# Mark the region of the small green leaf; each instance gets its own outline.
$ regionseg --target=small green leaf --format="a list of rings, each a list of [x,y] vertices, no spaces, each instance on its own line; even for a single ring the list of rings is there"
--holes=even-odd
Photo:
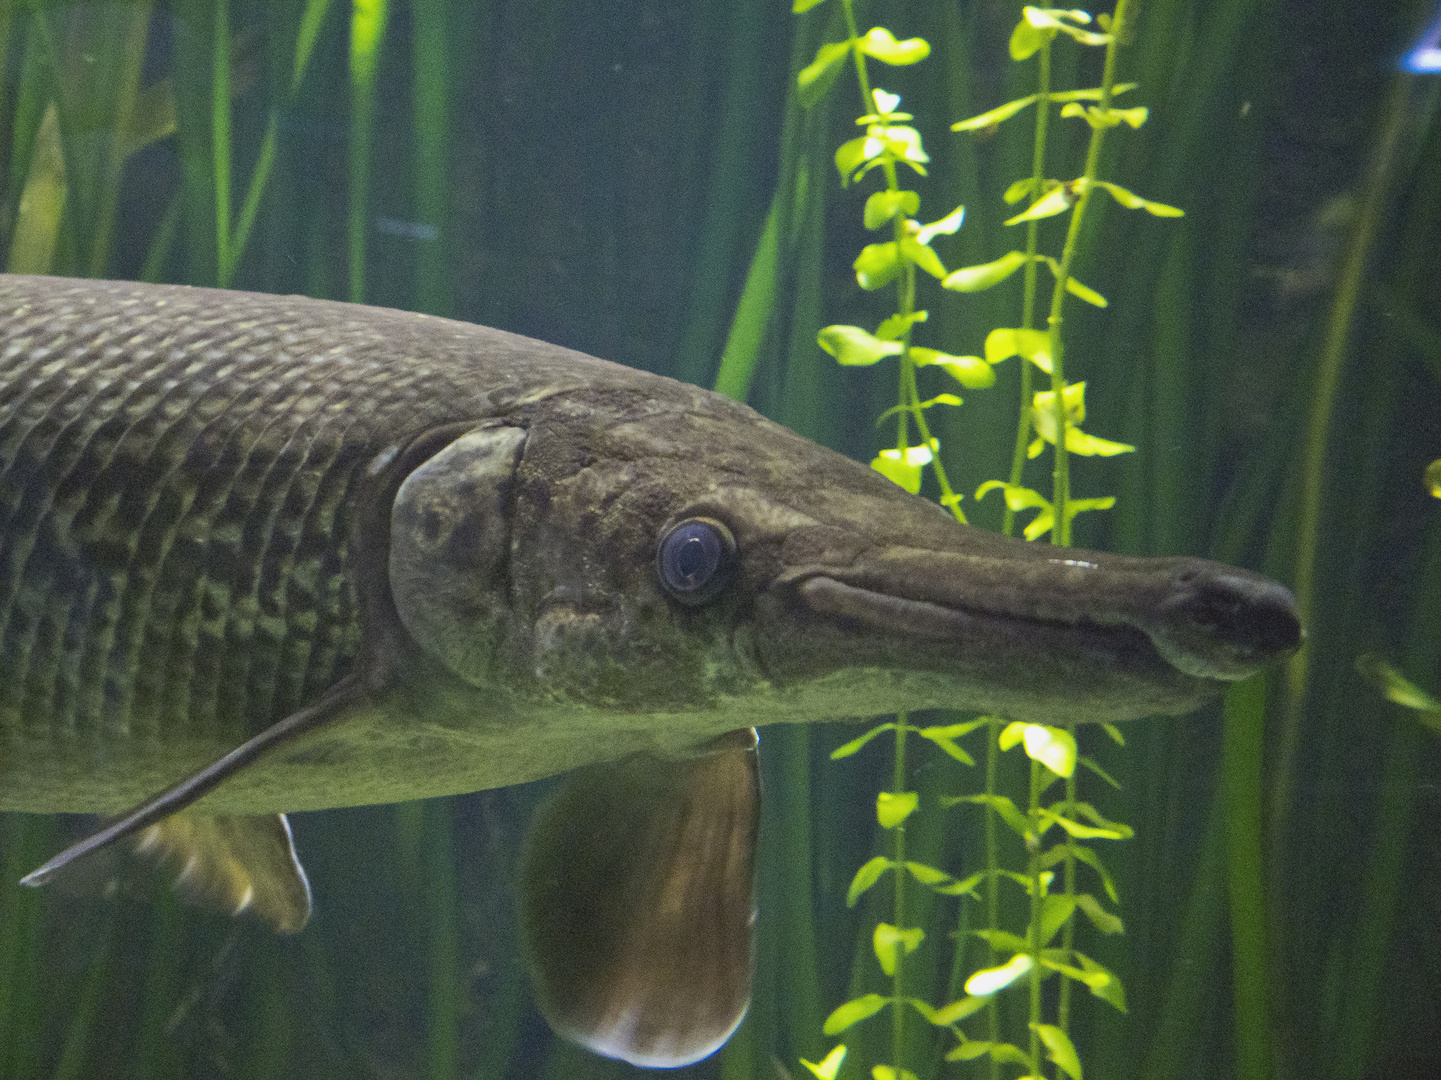
[[[1044,9],[1028,6],[1023,9],[1023,22],[1038,31],[1063,32],[1082,44],[1097,46],[1108,44],[1111,39],[1109,34],[1092,32],[1081,29],[1072,23],[1088,24],[1091,20],[1089,13],[1078,9]],[[1021,60],[1026,57],[1014,57]],[[1014,43],[1012,50],[1014,56]]]
[[[837,1035],[857,1023],[879,1012],[890,1003],[890,999],[875,993],[869,993],[840,1005],[828,1016],[823,1025],[823,1032],[829,1036]]]
[[[911,861],[907,861],[905,865],[911,876],[919,882],[928,886],[932,886],[949,882],[953,880],[948,874],[926,864]]]
[[[881,791],[877,797],[877,818],[880,825],[888,830],[899,825],[918,808],[918,793],[911,791],[895,793]]]
[[[1072,1042],[1064,1030],[1055,1025],[1034,1024],[1029,1025],[1036,1030],[1047,1051],[1047,1056],[1074,1080],[1083,1080],[1082,1068],[1078,1055]]]
[[[989,997],[978,997],[969,995],[934,1011],[932,1016],[927,1018],[937,1026],[944,1026],[955,1023],[983,1009],[989,1002]]]
[[[977,899],[980,897],[974,891],[976,886],[985,879],[986,875],[985,871],[978,871],[964,879],[947,884],[932,887],[936,892],[945,895],[969,895]]]
[[[983,969],[972,975],[965,984],[966,993],[973,996],[982,997],[993,995],[1029,973],[1033,966],[1032,957],[1019,951],[1005,964],[999,967]]]
[[[964,292],[975,292],[990,288],[1009,278],[1027,262],[1026,256],[1022,252],[1014,250],[991,262],[958,269],[946,276],[942,283],[943,288]]]
[[[921,227],[915,235],[916,241],[921,244],[928,244],[936,235],[954,235],[962,225],[965,214],[965,205],[960,205],[944,217]]]
[[[1431,462],[1426,468],[1423,481],[1429,494],[1436,498],[1441,499],[1441,458]]]
[[[863,137],[858,137],[842,144],[835,152],[834,160],[844,186],[850,182],[856,170],[871,157],[875,156],[871,151],[879,154],[880,146],[872,146],[873,140]]]
[[[1134,837],[1134,830],[1126,824],[1107,820],[1090,803],[1082,801],[1064,802],[1053,804],[1049,809],[1053,811],[1059,811],[1069,806],[1072,816],[1079,815],[1099,827],[1119,834],[1118,838],[1129,839]]]
[[[1005,1064],[1013,1064],[1028,1068],[1031,1064],[1029,1056],[1017,1046],[1008,1043],[973,1040],[967,1042],[947,1053],[946,1060],[971,1060],[988,1053],[993,1060]],[[1038,1080],[1034,1076],[1028,1077],[1017,1077],[1016,1080]]]
[[[1052,824],[1060,825],[1070,836],[1080,839],[1123,839],[1128,838],[1125,834],[1113,829],[1103,827],[1087,826],[1061,814],[1050,811],[1043,811],[1040,816],[1040,830],[1043,834]]]
[[[864,224],[867,229],[876,229],[885,225],[898,215],[912,215],[918,212],[920,201],[918,193],[907,190],[882,190],[873,193],[868,197],[864,211]]]
[[[961,1033],[962,1043],[948,1052],[946,1056],[946,1061],[963,1061],[974,1060],[986,1054],[991,1048],[993,1044],[989,1041],[979,1040],[967,1040]],[[990,999],[962,999],[965,1000],[977,1000],[985,1004]]]
[[[891,241],[886,243],[866,245],[853,263],[859,285],[865,290],[872,291],[883,287],[893,281],[900,271],[901,266],[896,243]]]
[[[1066,384],[1063,395],[1067,417],[1066,450],[1084,456],[1109,456],[1134,451],[1134,446],[1092,436],[1080,430],[1079,425],[1085,418],[1084,396],[1086,382]],[[1056,442],[1057,427],[1055,413],[1055,396],[1053,391],[1043,391],[1033,395],[1032,423],[1039,438],[1052,444]]]
[[[1087,916],[1096,929],[1105,934],[1116,934],[1124,932],[1124,923],[1118,916],[1105,910],[1096,898],[1088,894],[1080,894],[1075,897],[1076,904]]]
[[[1421,688],[1404,677],[1397,669],[1375,654],[1366,653],[1358,656],[1355,662],[1356,670],[1389,700],[1404,707],[1441,717],[1441,703]]]
[[[979,804],[987,807],[999,814],[1002,818],[1018,835],[1025,837],[1029,829],[1028,820],[1007,796],[979,794],[946,798],[942,800],[943,805],[952,806],[962,802]]]
[[[1024,61],[1049,44],[1055,35],[1055,29],[1050,27],[1038,27],[1024,17],[1014,29],[1009,42],[1009,53],[1013,61]],[[1027,13],[1032,9],[1026,8]]]
[[[960,762],[967,765],[974,765],[974,759],[953,740],[958,736],[952,729],[966,725],[953,725],[949,727],[930,727],[919,730],[918,734],[932,742],[950,756]]]
[[[843,1044],[839,1044],[831,1050],[821,1062],[813,1063],[803,1058],[799,1059],[800,1063],[804,1066],[819,1080],[834,1080],[847,1053],[847,1047]],[[813,5],[825,0],[796,0],[797,4],[806,3]]]
[[[918,366],[940,366],[964,386],[971,389],[987,388],[995,383],[995,372],[985,361],[973,356],[959,356],[924,347],[912,346],[907,355]]]
[[[860,896],[877,882],[885,872],[894,866],[893,861],[882,856],[876,856],[861,866],[854,877],[847,894],[846,904],[847,908],[854,907]]]
[[[909,1004],[929,1022],[935,1022],[931,1019],[937,1014],[937,1010],[928,1003],[920,999],[907,997],[904,1000]]]
[[[1002,489],[1007,507],[1013,512],[1031,509],[1051,510],[1051,503],[1038,492],[1022,485],[1013,485],[1003,481],[992,480],[981,483],[974,496],[979,500],[992,490]],[[1002,749],[1008,749],[1020,740],[1019,727],[1017,733]]]
[[[1087,986],[1092,994],[1103,999],[1124,1013],[1126,1009],[1124,990],[1119,979],[1101,965],[1077,951],[1071,951],[1080,967],[1067,964],[1055,957],[1065,955],[1058,951],[1048,950],[1041,961],[1044,966]]]
[[[899,341],[910,327],[917,323],[927,321],[928,313],[925,309],[905,315],[895,314],[884,320],[877,329],[876,336],[887,341]]]
[[[871,95],[876,111],[873,115],[861,118],[857,123],[868,123],[877,122],[884,117],[896,118],[902,116],[907,119],[911,118],[910,114],[901,114],[896,111],[902,97],[878,88],[872,88]]]
[[[818,334],[817,341],[822,349],[837,359],[840,364],[848,366],[868,366],[876,363],[884,357],[900,355],[904,349],[898,342],[881,340],[859,327],[847,325],[832,325],[823,328]]]
[[[1020,214],[1014,216],[1003,223],[1007,226],[1033,220],[1038,220],[1064,213],[1072,207],[1072,196],[1066,186],[1062,185],[1052,189]]]
[[[1015,328],[996,328],[987,335],[984,349],[986,362],[993,365],[1018,355],[1032,362],[1042,371],[1049,374],[1052,366],[1049,333],[1039,330]]]
[[[1126,745],[1124,736],[1118,727],[1110,723],[1102,723],[1101,727],[1114,742],[1123,747]]]
[[[872,1069],[872,1080],[917,1080],[916,1074],[902,1067],[898,1072],[893,1066],[885,1065],[874,1065]]]
[[[1080,764],[1096,775],[1113,788],[1121,791],[1121,785],[1094,760],[1088,756],[1083,755],[1078,759]]]
[[[925,409],[937,404],[941,405],[956,406],[964,404],[963,399],[956,395],[949,393],[942,393],[921,403],[921,408]]]
[[[864,745],[880,734],[889,731],[895,730],[896,726],[895,722],[886,722],[872,728],[862,735],[846,743],[832,751],[830,755],[830,760],[838,760],[852,755],[859,751]]]
[[[1098,963],[1079,952],[1074,952],[1075,957],[1085,973],[1085,981],[1092,994],[1106,1001],[1123,1013],[1127,1012],[1124,990],[1120,979]]]
[[[1104,308],[1108,307],[1108,301],[1103,295],[1081,283],[1073,277],[1068,277],[1066,283],[1066,290],[1080,299],[1099,308]]]
[[[803,108],[809,109],[822,99],[839,74],[846,58],[851,50],[850,42],[835,42],[823,45],[819,48],[814,60],[797,74],[797,85],[798,99]]]
[[[911,234],[902,237],[900,250],[907,259],[926,272],[939,279],[945,277],[947,272],[938,255],[927,245]]]
[[[888,65],[899,66],[914,64],[926,58],[930,52],[930,46],[925,40],[917,37],[898,42],[888,29],[878,26],[870,29],[861,39],[861,48],[868,55]]]
[[[1070,842],[1069,839],[1054,846],[1045,853],[1038,862],[1042,869],[1048,869],[1064,861],[1068,853],[1078,860],[1091,867],[1101,879],[1103,887],[1113,903],[1119,903],[1119,896],[1108,871],[1098,856],[1091,848]]]
[[[1014,952],[1024,952],[1029,948],[1026,940],[1020,936],[1011,932],[995,930],[977,930],[972,933],[977,937],[985,941],[993,948],[997,950],[1010,950]]]
[[[1042,946],[1048,945],[1055,935],[1071,917],[1077,905],[1077,898],[1069,895],[1046,896],[1042,903],[1040,926],[1041,931],[1040,938]]]
[[[916,950],[924,939],[924,931],[920,928],[908,928],[903,930],[882,921],[875,928],[873,934],[873,950],[885,976],[894,976],[899,956],[908,955]]]
[[[811,9],[825,2],[825,0],[794,0],[792,8],[792,13],[797,14],[802,13]]]
[[[1025,724],[1022,735],[1027,756],[1042,763],[1059,776],[1068,777],[1073,774],[1077,755],[1077,747],[1074,737],[1064,729],[1034,724]]]
[[[1143,125],[1148,117],[1148,109],[1144,105],[1128,109],[1101,108],[1094,106],[1084,106],[1076,101],[1063,106],[1060,114],[1063,118],[1082,117],[1094,129],[1110,128],[1125,123],[1135,129]]]
[[[1003,195],[1003,200],[1008,204],[1014,204],[1025,198],[1032,193],[1033,181],[1030,177],[1012,182]]]
[[[971,131],[987,128],[1000,123],[1018,114],[1039,99],[1040,95],[1032,94],[996,107],[983,113],[952,124],[951,131]]]
[[[1184,216],[1184,211],[1176,207],[1147,200],[1116,184],[1104,181],[1095,181],[1095,185],[1106,190],[1123,206],[1130,209],[1143,209],[1156,216],[1169,217],[1177,217]]]
[[[915,446],[904,449],[883,449],[870,463],[871,467],[912,494],[919,493],[922,468],[933,459],[933,447]]]
[[[920,729],[918,733],[927,738],[943,737],[949,739],[960,738],[981,727],[986,726],[989,722],[988,718],[982,717],[977,719],[948,725],[928,727]]]

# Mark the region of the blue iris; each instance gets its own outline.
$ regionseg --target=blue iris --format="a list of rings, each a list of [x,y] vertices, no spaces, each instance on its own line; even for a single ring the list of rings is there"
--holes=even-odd
[[[662,585],[678,601],[691,606],[698,605],[711,599],[721,591],[730,578],[734,563],[735,543],[728,530],[720,522],[706,518],[692,518],[680,522],[661,535],[657,556],[658,573]]]

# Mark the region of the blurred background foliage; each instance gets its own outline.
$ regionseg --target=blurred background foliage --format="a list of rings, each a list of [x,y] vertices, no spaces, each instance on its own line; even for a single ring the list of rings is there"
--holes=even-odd
[[[1102,174],[1188,213],[1164,228],[1096,204],[1077,272],[1113,302],[1107,311],[1070,309],[1067,374],[1092,381],[1091,428],[1139,446],[1098,481],[1121,496],[1115,512],[1077,520],[1080,543],[1134,552],[1211,554],[1297,583],[1311,614],[1308,652],[1268,688],[1185,718],[1132,724],[1126,749],[1086,743],[1124,789],[1090,796],[1139,837],[1112,850],[1128,933],[1084,946],[1124,977],[1130,1013],[1082,1001],[1072,1030],[1090,1077],[1396,1078],[1441,1076],[1441,741],[1355,674],[1356,654],[1377,652],[1434,695],[1441,687],[1441,513],[1420,479],[1441,448],[1441,77],[1399,75],[1395,61],[1434,15],[1423,0],[1145,0],[1120,74],[1153,111],[1144,130],[1112,145]],[[0,1],[0,248],[9,270],[174,281],[358,300],[480,321],[707,385],[720,370],[765,413],[864,460],[876,450],[871,419],[892,400],[888,376],[836,367],[814,344],[819,326],[886,314],[854,284],[860,196],[840,190],[829,155],[850,132],[850,110],[797,107],[792,74],[838,33],[832,3],[795,18],[779,0],[236,0]],[[293,824],[318,897],[315,921],[293,940],[177,905],[165,891],[120,880],[106,897],[22,890],[14,882],[56,848],[76,823],[17,814],[0,818],[0,1077],[623,1077],[634,1071],[555,1042],[535,1013],[514,944],[513,882],[519,838],[542,785],[419,804],[299,815]],[[826,1050],[819,1024],[835,1003],[881,983],[863,934],[875,920],[842,904],[851,873],[871,852],[882,757],[826,761],[852,727],[767,730],[755,1002],[728,1049],[684,1076],[784,1077]],[[950,133],[949,123],[1030,91],[1031,74],[1005,57],[1019,5],[1009,0],[873,0],[861,18],[932,42],[931,60],[884,76],[914,114],[935,162],[921,190],[929,209],[968,204],[966,226],[935,244],[951,267],[987,261],[1014,246],[999,194],[1029,169],[1029,131],[1017,123],[980,138]],[[1005,474],[1013,435],[1016,365],[948,417],[942,440],[958,491]],[[989,327],[1013,324],[1017,296],[1005,288],[930,303],[935,345],[975,353]],[[911,829],[914,857],[955,869],[975,863],[980,831],[963,813],[928,810]],[[920,758],[911,780],[924,796],[974,790],[979,779],[951,763]],[[939,1065],[940,1043],[913,1025],[919,1074],[976,1075],[983,1065]],[[917,896],[913,918],[943,942],[957,909]],[[1095,85],[1090,59],[1059,51],[1056,86]],[[951,959],[931,952],[931,1000],[945,1000]],[[1055,123],[1052,147],[1078,152],[1082,131]],[[996,527],[1000,500],[965,507],[978,524]],[[1089,462],[1075,461],[1073,486],[1086,495]]]

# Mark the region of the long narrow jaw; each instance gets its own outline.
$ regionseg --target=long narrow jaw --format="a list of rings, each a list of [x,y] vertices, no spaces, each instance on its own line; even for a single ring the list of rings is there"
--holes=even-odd
[[[829,679],[864,698],[862,670],[908,673],[918,699],[913,707],[950,705],[1052,722],[1067,720],[1114,720],[1187,711],[1231,680],[1241,679],[1297,648],[1302,636],[1291,592],[1259,575],[1196,558],[1142,559],[1034,545],[990,544],[979,552],[936,551],[896,546],[866,552],[844,565],[795,566],[777,578],[762,608],[772,627],[764,663],[780,681]]]

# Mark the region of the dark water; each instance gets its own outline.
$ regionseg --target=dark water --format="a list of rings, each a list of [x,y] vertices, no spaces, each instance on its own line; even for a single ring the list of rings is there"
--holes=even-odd
[[[1223,766],[1221,710],[1131,726],[1124,751],[1093,731],[1081,743],[1124,788],[1085,781],[1082,794],[1138,835],[1104,851],[1120,890],[1124,937],[1080,941],[1126,982],[1125,1016],[1080,993],[1071,1029],[1090,1077],[1351,1077],[1441,1074],[1441,740],[1354,675],[1357,653],[1381,653],[1434,695],[1441,687],[1441,508],[1419,479],[1441,450],[1441,78],[1397,75],[1397,59],[1434,17],[1431,3],[1148,2],[1119,65],[1149,123],[1110,135],[1101,175],[1188,213],[1180,222],[1096,205],[1074,270],[1112,306],[1066,308],[1068,375],[1089,381],[1087,430],[1138,445],[1138,454],[1074,463],[1076,493],[1119,495],[1116,510],[1077,519],[1079,542],[1144,553],[1207,553],[1294,581],[1299,547],[1316,556],[1308,695],[1288,728],[1279,672],[1263,734],[1259,795]],[[839,0],[797,17],[774,0],[703,3],[435,0],[390,5],[369,97],[352,78],[350,7],[329,5],[298,88],[292,84],[304,4],[237,1],[227,9],[231,233],[271,124],[275,159],[247,240],[228,278],[216,241],[216,10],[210,2],[27,5],[0,0],[0,247],[11,257],[46,104],[56,98],[67,198],[45,270],[350,298],[480,321],[705,385],[713,382],[773,196],[781,224],[773,296],[761,309],[751,403],[802,431],[865,459],[886,441],[871,419],[894,402],[893,369],[841,369],[814,345],[818,327],[837,321],[875,327],[894,300],[856,287],[861,207],[876,178],[842,191],[830,155],[855,129],[858,96],[849,70],[813,111],[787,98],[794,71],[841,30]],[[20,891],[14,881],[86,824],[9,814],[0,823],[0,1077],[619,1077],[635,1071],[554,1041],[533,1006],[515,940],[514,882],[520,837],[541,790],[526,787],[416,805],[297,815],[293,827],[317,897],[314,922],[294,939],[176,904],[162,888],[127,877],[115,896]],[[891,768],[885,751],[830,764],[827,752],[857,732],[848,727],[767,733],[755,1006],[732,1046],[685,1076],[797,1076],[834,1044],[819,1025],[842,1000],[888,987],[870,954],[870,929],[889,906],[844,908],[850,876],[880,845],[871,807]],[[1029,120],[977,137],[949,133],[950,122],[1032,91],[1035,67],[1005,58],[1019,4],[867,4],[857,19],[930,40],[934,54],[915,68],[869,68],[915,117],[932,159],[920,220],[968,205],[962,231],[934,243],[948,268],[987,261],[1024,244],[999,194],[1030,169]],[[957,491],[1007,473],[1018,376],[1014,363],[939,426]],[[923,284],[927,345],[975,354],[990,327],[1016,325],[1020,282],[966,297]],[[984,860],[978,816],[930,809],[910,827],[910,856],[966,873]],[[957,904],[912,894],[911,922],[929,928],[907,992],[947,1002]],[[1319,529],[1308,547],[1298,524],[1318,380],[1339,325],[1346,328],[1322,461]],[[910,1014],[907,1065],[920,1075],[987,1075],[983,1064],[938,1064],[952,1041]],[[980,772],[914,753],[909,781],[924,797],[979,789]],[[1086,130],[1052,115],[1051,176],[1079,175]],[[1056,44],[1055,87],[1095,85],[1099,53]],[[888,1021],[848,1031],[857,1077],[889,1053]],[[130,129],[166,133],[125,158],[116,123],[139,87]],[[963,503],[979,525],[1000,525],[994,497]],[[1247,798],[1259,798],[1262,831],[1236,824]],[[1265,857],[1250,893],[1237,852]],[[1024,798],[1020,768],[1007,761],[1001,788]],[[1336,316],[1348,280],[1359,283],[1347,320]],[[1049,224],[1041,250],[1059,253],[1063,226]],[[1264,927],[1264,953],[1232,944]]]

